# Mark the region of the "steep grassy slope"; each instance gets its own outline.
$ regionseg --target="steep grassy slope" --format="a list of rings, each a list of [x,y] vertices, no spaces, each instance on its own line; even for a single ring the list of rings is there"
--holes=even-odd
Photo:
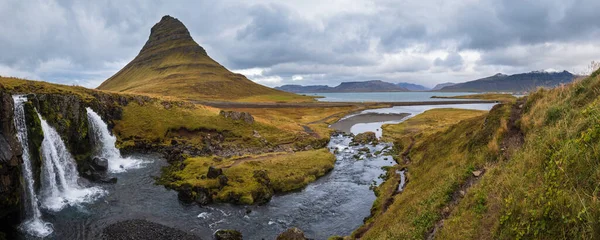
[[[169,16],[165,16],[157,24],[152,27],[150,37],[137,56],[128,64],[113,76],[101,84],[97,89],[124,92],[154,94],[162,96],[169,96],[194,100],[202,99],[221,100],[234,100],[252,97],[253,101],[311,101],[311,98],[297,95],[273,89],[254,83],[242,75],[231,72],[209,57],[204,49],[193,40],[185,26],[179,20]]]
[[[540,90],[524,99],[499,105],[483,116],[464,120],[441,132],[428,133],[427,128],[411,127],[417,131],[402,131],[410,128],[407,124],[384,128],[384,135],[396,141],[399,155],[395,158],[402,164],[395,168],[407,168],[408,182],[403,192],[396,193],[390,189],[397,177],[392,176],[380,187],[375,214],[352,236],[364,239],[579,239],[593,239],[600,236],[600,161],[600,97],[600,71],[596,71],[592,76],[569,85],[550,90]],[[419,135],[419,129],[425,129],[424,134]]]

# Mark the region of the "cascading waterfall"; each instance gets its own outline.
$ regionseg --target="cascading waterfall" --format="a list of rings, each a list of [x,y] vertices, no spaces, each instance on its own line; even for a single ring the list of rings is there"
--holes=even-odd
[[[47,209],[53,211],[58,211],[67,206],[74,206],[86,202],[90,202],[101,196],[105,193],[101,188],[95,187],[83,187],[78,184],[79,178],[74,159],[68,151],[60,136],[42,117],[38,112],[41,123],[42,129],[44,136],[41,149],[42,149],[43,164],[42,171],[42,206]]]
[[[42,216],[38,204],[38,199],[34,187],[34,182],[35,182],[32,171],[31,157],[30,157],[28,141],[27,126],[25,120],[24,104],[28,99],[24,96],[13,96],[14,104],[14,122],[17,132],[17,137],[21,144],[23,151],[22,157],[23,161],[22,175],[25,181],[25,192],[25,221],[21,224],[20,228],[32,235],[39,237],[43,237],[47,236],[53,232],[52,225],[42,220]]]
[[[90,130],[90,135],[96,147],[96,157],[106,158],[108,161],[108,170],[114,173],[126,171],[128,169],[138,168],[142,166],[142,161],[130,158],[123,158],[121,155],[119,150],[115,147],[116,137],[109,132],[107,124],[104,122],[98,114],[88,107],[86,108]]]

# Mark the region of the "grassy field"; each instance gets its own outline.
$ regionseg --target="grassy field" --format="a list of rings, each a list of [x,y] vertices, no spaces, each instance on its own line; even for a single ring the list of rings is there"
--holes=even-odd
[[[383,131],[386,139],[395,141],[395,147],[398,155],[394,158],[402,164],[395,166],[397,170],[407,168],[408,183],[402,193],[396,194],[393,184],[397,177],[389,179],[376,190],[378,198],[372,209],[372,217],[368,219],[364,226],[354,232],[353,237],[362,237],[362,239],[418,239],[423,238],[441,216],[443,207],[451,200],[450,196],[470,174],[474,170],[483,167],[487,161],[486,156],[495,149],[489,147],[488,143],[497,140],[497,136],[502,128],[501,117],[505,115],[507,106],[495,107],[493,114],[487,114],[481,111],[450,109],[437,109],[428,111],[399,124],[385,126]],[[403,152],[411,161],[405,163]],[[409,143],[411,138],[415,140],[414,145]]]
[[[451,96],[450,97],[444,96],[433,96],[432,98],[453,99],[473,99],[486,100],[490,100],[504,102],[512,102],[516,101],[516,97],[510,94],[503,94],[489,93],[485,93],[483,94],[475,94],[469,95]]]
[[[212,197],[213,201],[222,202],[231,202],[239,204],[246,204],[263,203],[265,196],[269,198],[274,193],[296,190],[304,187],[332,169],[336,158],[326,149],[289,153],[272,153],[255,156],[244,156],[224,159],[212,157],[194,157],[185,159],[183,169],[172,169],[162,179],[167,179],[166,186],[177,189],[183,186],[200,187],[207,189]],[[209,165],[223,170],[223,174],[227,177],[228,183],[224,186],[216,179],[211,179],[204,177],[208,172]]]

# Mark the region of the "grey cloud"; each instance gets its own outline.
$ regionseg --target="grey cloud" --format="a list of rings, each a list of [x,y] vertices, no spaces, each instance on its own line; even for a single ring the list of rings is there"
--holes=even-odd
[[[295,1],[282,2],[267,0],[251,3],[244,1],[186,1],[168,2],[155,0],[109,1],[59,1],[7,0],[0,3],[0,75],[13,74],[38,77],[46,80],[64,83],[98,82],[109,77],[137,54],[149,35],[150,27],[167,14],[179,18],[189,29],[195,40],[208,50],[209,55],[230,69],[265,68],[265,75],[282,77],[289,84],[293,75],[306,75],[306,79],[295,84],[313,81],[335,85],[343,80],[387,79],[396,81],[425,79],[429,82],[450,80],[471,80],[464,76],[479,76],[500,71],[517,71],[544,68],[575,68],[590,61],[600,53],[600,49],[588,46],[595,43],[600,35],[600,26],[596,10],[600,8],[600,0],[549,1],[517,0],[492,0],[453,2],[435,0],[413,1],[394,1],[378,0],[367,4],[375,7],[363,10],[340,10],[340,6],[318,5],[313,8],[327,7],[310,14],[311,9],[297,5]],[[71,62],[60,69],[49,67],[41,68],[58,59]],[[476,51],[481,57],[479,61],[460,56],[463,51]],[[431,58],[431,52],[448,52],[448,58]],[[464,72],[469,63],[477,73]],[[411,55],[402,56],[406,52],[415,52]]]

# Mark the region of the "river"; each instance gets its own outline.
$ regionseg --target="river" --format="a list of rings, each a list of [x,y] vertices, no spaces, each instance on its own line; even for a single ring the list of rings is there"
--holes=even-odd
[[[112,172],[112,176],[119,178],[117,184],[91,184],[106,191],[106,195],[99,200],[65,208],[57,212],[43,211],[44,220],[53,224],[54,232],[46,239],[101,239],[103,229],[110,224],[129,219],[144,219],[195,234],[204,239],[211,239],[214,232],[219,229],[235,229],[241,231],[246,239],[275,239],[278,234],[290,227],[297,227],[303,230],[308,238],[325,239],[333,235],[347,235],[362,224],[364,218],[368,216],[375,196],[369,186],[381,183],[380,175],[384,173],[381,167],[394,165],[392,158],[386,155],[386,151],[392,147],[385,142],[375,146],[350,146],[351,137],[335,134],[328,145],[329,150],[335,153],[337,160],[332,171],[300,191],[274,196],[270,202],[261,206],[239,206],[228,204],[213,204],[204,207],[183,204],[178,201],[176,192],[154,184],[154,177],[160,175],[161,168],[168,163],[158,155],[148,154],[138,154],[125,157],[141,163],[140,168],[134,168],[124,172]],[[416,114],[432,108],[438,108],[444,106],[416,106],[414,107],[397,107],[385,109],[367,110],[363,112],[395,113],[402,112]],[[356,133],[360,131],[373,131],[380,127],[383,122],[377,123],[366,123],[357,130],[353,127],[352,131]],[[474,105],[451,105],[455,107],[488,110],[493,104]],[[383,152],[375,157],[365,153],[359,153],[358,149],[368,147],[370,153]],[[34,239],[27,235],[21,235],[25,239]]]

